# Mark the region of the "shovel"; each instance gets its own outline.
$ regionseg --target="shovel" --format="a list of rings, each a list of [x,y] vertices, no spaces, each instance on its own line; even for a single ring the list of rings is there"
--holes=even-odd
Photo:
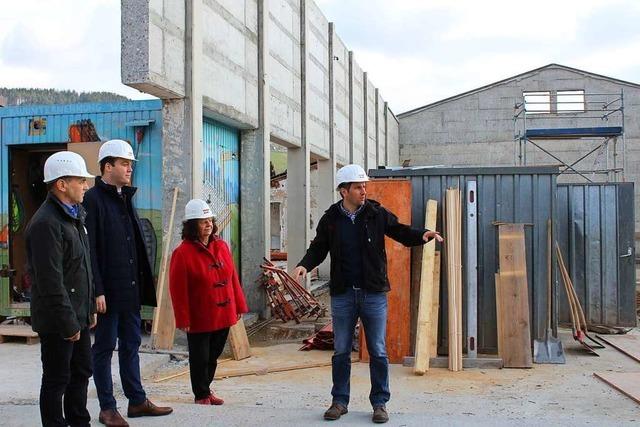
[[[547,223],[548,251],[547,262],[548,266],[547,283],[547,327],[544,340],[534,340],[534,362],[540,364],[566,364],[562,343],[559,339],[552,336],[551,323],[551,272],[552,264],[551,260],[552,254],[552,244],[551,235],[552,229],[551,218]]]

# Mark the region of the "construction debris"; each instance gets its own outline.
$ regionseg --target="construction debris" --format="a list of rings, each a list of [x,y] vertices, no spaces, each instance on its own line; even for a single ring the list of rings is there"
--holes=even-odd
[[[261,280],[268,297],[272,315],[286,322],[293,320],[298,324],[303,317],[310,317],[314,316],[319,317],[324,316],[326,310],[314,296],[302,286],[284,270],[277,267],[267,259],[264,259],[265,263],[261,265],[263,271],[263,275]]]
[[[306,351],[314,349],[323,350],[332,350],[334,347],[334,336],[333,332],[332,323],[329,323],[322,328],[317,332],[310,337],[303,340],[304,345],[299,349],[302,351]]]

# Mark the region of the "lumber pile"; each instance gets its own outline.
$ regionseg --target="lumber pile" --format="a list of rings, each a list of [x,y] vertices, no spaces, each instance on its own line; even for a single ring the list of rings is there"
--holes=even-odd
[[[263,271],[261,283],[265,290],[268,300],[272,315],[285,322],[292,320],[299,324],[302,318],[315,316],[319,317],[323,316],[326,310],[313,295],[303,287],[291,276],[284,270],[277,267],[267,259],[264,259],[265,263],[260,266]]]
[[[446,242],[446,262],[447,274],[449,345],[449,371],[459,371],[463,369],[462,357],[463,347],[462,324],[462,265],[461,248],[462,244],[461,221],[461,194],[459,188],[451,188],[446,190],[445,206]]]

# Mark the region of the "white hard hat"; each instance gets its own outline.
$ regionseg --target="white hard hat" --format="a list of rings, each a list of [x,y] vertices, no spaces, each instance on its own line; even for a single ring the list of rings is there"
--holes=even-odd
[[[204,200],[198,199],[192,199],[186,204],[185,209],[185,214],[183,220],[183,222],[193,219],[201,219],[214,218],[214,215],[210,207]]]
[[[136,160],[131,145],[127,142],[123,140],[119,139],[113,139],[106,142],[100,147],[98,157],[98,162],[102,161],[105,157],[110,157],[126,159],[134,161]]]
[[[356,164],[349,164],[339,169],[336,174],[336,187],[339,187],[341,184],[355,182],[366,182],[370,180],[366,173],[362,167]]]
[[[84,159],[79,154],[68,151],[61,151],[53,154],[45,161],[44,168],[44,182],[48,183],[62,177],[69,176],[75,177],[94,178],[87,170]]]

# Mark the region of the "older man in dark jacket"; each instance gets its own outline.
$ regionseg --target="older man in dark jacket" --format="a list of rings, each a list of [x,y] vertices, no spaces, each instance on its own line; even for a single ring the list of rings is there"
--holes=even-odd
[[[398,222],[397,217],[374,200],[366,200],[366,183],[369,179],[361,167],[353,164],[341,168],[336,175],[337,186],[343,199],[329,207],[318,223],[316,236],[294,272],[296,278],[304,277],[306,273],[317,266],[330,254],[331,258],[330,273],[331,306],[334,336],[334,354],[332,360],[332,404],[323,416],[327,420],[335,420],[347,413],[350,396],[350,371],[353,334],[359,317],[362,321],[365,331],[370,360],[371,391],[369,397],[374,411],[371,419],[378,424],[388,422],[386,404],[390,397],[387,354],[385,340],[387,316],[387,299],[386,292],[390,290],[384,241],[385,235],[407,246],[418,246],[433,238],[443,240],[437,232],[421,229],[414,229]]]
[[[41,421],[44,426],[89,426],[90,416],[86,408],[88,379],[91,375],[91,360],[89,328],[95,325],[95,305],[88,239],[84,224],[86,213],[80,204],[88,187],[86,179],[92,177],[87,171],[83,158],[75,153],[64,151],[53,154],[45,161],[44,174],[49,191],[45,201],[35,213],[26,228],[26,241],[28,268],[32,281],[31,320],[33,330],[39,333],[41,344],[41,358],[43,370],[40,398]]]
[[[139,360],[139,347],[141,343],[141,304],[156,306],[154,279],[148,254],[144,242],[141,224],[132,200],[137,188],[130,186],[132,166],[135,159],[130,145],[124,140],[111,140],[103,144],[99,151],[99,159],[102,176],[96,178],[95,186],[87,192],[84,203],[88,213],[87,221],[94,273],[98,319],[93,347],[94,379],[100,404],[99,421],[109,426],[127,426],[128,424],[117,410],[117,403],[114,396],[111,369],[112,355],[118,340],[119,366],[124,393],[129,402],[127,413],[128,417],[167,415],[172,412],[171,408],[155,406],[147,397],[141,383]]]

